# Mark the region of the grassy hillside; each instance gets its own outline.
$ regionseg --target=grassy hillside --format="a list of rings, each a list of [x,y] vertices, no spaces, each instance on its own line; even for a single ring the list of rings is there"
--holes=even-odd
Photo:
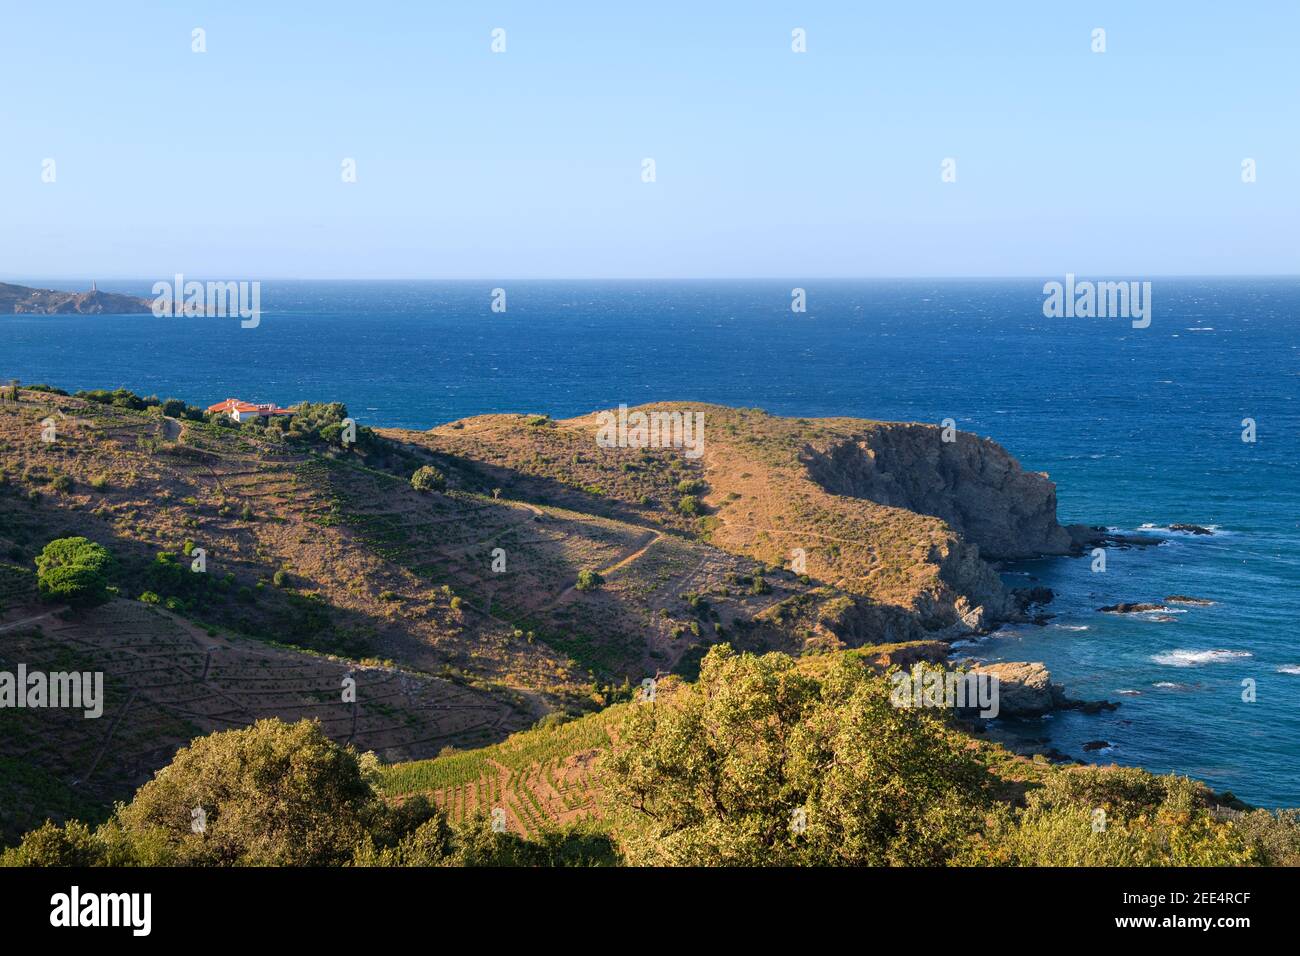
[[[1015,612],[1015,604],[973,545],[941,518],[874,499],[912,496],[919,507],[944,508],[944,473],[957,466],[929,448],[939,435],[912,425],[889,449],[891,469],[871,471],[841,460],[845,443],[875,441],[891,427],[857,420],[803,421],[708,405],[704,457],[690,458],[680,448],[608,449],[596,443],[594,416],[558,422],[539,416],[486,416],[420,432],[362,429],[355,444],[341,442],[342,405],[305,406],[291,422],[237,426],[174,400],[141,399],[124,391],[69,394],[28,387],[0,402],[0,663],[104,671],[110,690],[106,716],[97,722],[9,712],[0,758],[24,770],[9,774],[7,834],[48,812],[59,817],[123,797],[191,737],[268,718],[319,717],[328,736],[401,761],[500,741],[551,713],[579,715],[628,699],[643,678],[673,674],[693,678],[708,648],[723,640],[742,651],[804,653],[950,636]],[[544,766],[528,765],[503,742],[474,779],[427,789],[459,815],[504,792],[520,829],[588,811],[589,762],[580,748]],[[112,553],[114,600],[104,607],[75,611],[38,601],[32,561],[48,541],[71,536],[86,536]],[[942,463],[922,494],[897,482],[912,451]],[[342,703],[339,686],[348,674],[358,682],[358,703]],[[445,478],[420,491],[410,479],[422,467]],[[580,735],[608,718],[584,716],[561,733]],[[992,456],[971,438],[964,453]],[[990,513],[1015,510],[994,500]]]
[[[1019,532],[1028,549],[1061,550],[1068,536],[1056,523],[1054,486],[1043,476],[1027,474],[997,446],[964,434],[947,443],[940,428],[895,425],[854,419],[782,419],[757,410],[663,402],[631,411],[702,412],[706,426],[702,457],[692,460],[672,448],[598,448],[594,439],[600,424],[596,414],[557,422],[537,416],[483,415],[424,432],[381,430],[383,435],[406,444],[426,447],[460,466],[468,486],[557,505],[693,538],[724,554],[750,558],[771,569],[802,568],[788,577],[815,585],[785,607],[794,629],[805,641],[859,643],[908,639],[985,614],[990,621],[1013,612],[1014,601],[979,555],[981,542],[992,554]],[[967,539],[937,512],[972,529]],[[924,493],[906,481],[911,472],[920,475]],[[967,501],[969,489],[979,489],[983,496]],[[899,506],[903,500],[936,513]],[[972,516],[986,511],[983,524]]]

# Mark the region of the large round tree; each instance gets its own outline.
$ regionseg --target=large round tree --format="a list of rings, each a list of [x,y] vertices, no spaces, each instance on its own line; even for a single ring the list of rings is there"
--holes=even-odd
[[[816,677],[803,671],[785,654],[738,654],[725,644],[713,647],[703,660],[699,680],[632,709],[603,765],[608,792],[627,825],[626,849],[632,862],[656,865],[937,865],[951,862],[980,823],[987,798],[987,774],[939,721],[916,710],[892,707],[888,683],[870,672],[863,662],[843,655]]]
[[[119,809],[105,836],[118,829],[135,862],[189,865],[324,865],[346,863],[382,805],[375,795],[356,751],[333,743],[315,722],[288,724],[270,718],[242,729],[200,737],[178,752],[172,762],[138,790],[132,802]]]
[[[67,537],[53,540],[47,544],[36,560],[38,592],[46,601],[67,603],[75,607],[88,607],[103,603],[109,599],[108,576],[113,566],[113,557],[104,547],[84,537]]]

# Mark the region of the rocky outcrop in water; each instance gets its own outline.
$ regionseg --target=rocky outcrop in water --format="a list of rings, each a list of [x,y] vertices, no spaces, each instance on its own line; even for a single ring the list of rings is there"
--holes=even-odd
[[[972,667],[973,672],[988,674],[998,679],[999,695],[999,716],[1034,717],[1058,710],[1081,710],[1087,714],[1116,709],[1119,705],[1113,702],[1076,700],[1066,695],[1063,685],[1052,682],[1050,673],[1042,662],[1003,662]]]
[[[1052,683],[1050,673],[1042,663],[1032,662],[1007,662],[976,666],[973,671],[997,677],[999,689],[999,713],[1003,716],[1036,716],[1055,710],[1065,698],[1064,691],[1061,685]]]
[[[1123,602],[1112,605],[1104,606],[1098,609],[1100,612],[1122,614],[1142,613],[1161,610],[1164,605],[1149,603],[1140,603]]]

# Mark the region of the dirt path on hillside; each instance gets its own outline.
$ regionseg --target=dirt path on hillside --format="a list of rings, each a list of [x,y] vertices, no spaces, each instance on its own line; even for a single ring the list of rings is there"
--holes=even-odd
[[[59,611],[66,610],[66,608],[57,608],[46,613],[14,622],[0,627],[0,633],[12,630],[47,619],[56,615]]]
[[[599,572],[603,575],[611,573],[620,569],[630,564],[643,556],[652,545],[664,537],[663,533],[659,532],[651,532],[649,538],[644,545],[626,557]]]
[[[653,531],[649,533],[648,538],[633,551],[613,564],[598,571],[603,577],[629,565],[644,555],[649,548],[664,537],[664,532]],[[540,610],[544,612],[549,611],[559,604],[569,599],[576,591],[576,582],[564,590],[561,594]]]

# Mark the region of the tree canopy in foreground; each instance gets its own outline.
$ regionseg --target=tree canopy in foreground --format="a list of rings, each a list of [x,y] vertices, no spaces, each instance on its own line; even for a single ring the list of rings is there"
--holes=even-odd
[[[378,760],[330,740],[315,721],[289,724],[273,719],[196,739],[100,826],[46,823],[0,856],[2,865],[120,865],[535,866],[637,864],[666,865],[1275,865],[1300,863],[1300,829],[1295,814],[1229,810],[1206,787],[1189,779],[1118,767],[1059,767],[1022,760],[962,732],[942,711],[893,707],[889,683],[853,652],[796,660],[780,653],[755,656],[719,644],[703,658],[697,683],[669,680],[652,699],[581,718],[615,721],[599,769],[601,816],[575,824],[545,826],[528,838],[494,829],[482,813],[455,824],[422,793],[380,795]],[[565,727],[550,721],[518,736],[517,743],[550,755]]]

